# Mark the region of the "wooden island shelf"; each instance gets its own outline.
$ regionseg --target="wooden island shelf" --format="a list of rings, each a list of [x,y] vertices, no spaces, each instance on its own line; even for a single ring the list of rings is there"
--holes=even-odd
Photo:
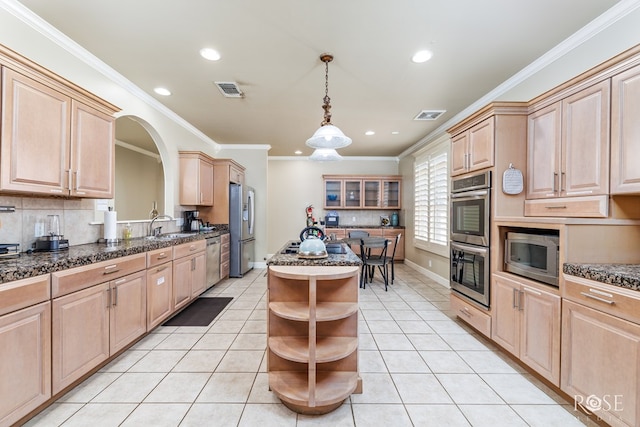
[[[268,277],[268,360],[269,386],[285,405],[296,412],[306,414],[321,414],[329,412],[340,406],[345,399],[355,392],[361,392],[362,385],[358,370],[358,299],[359,269],[357,265],[322,266],[314,265],[270,265]]]

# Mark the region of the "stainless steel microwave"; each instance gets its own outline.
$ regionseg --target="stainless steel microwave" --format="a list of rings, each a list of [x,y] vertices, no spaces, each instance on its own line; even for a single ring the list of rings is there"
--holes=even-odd
[[[508,232],[506,237],[505,248],[505,270],[515,274],[558,287],[559,267],[559,239],[558,235],[528,233],[524,232]]]

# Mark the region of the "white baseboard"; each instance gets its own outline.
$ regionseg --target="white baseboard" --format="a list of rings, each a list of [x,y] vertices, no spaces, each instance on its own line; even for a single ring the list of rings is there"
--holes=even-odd
[[[447,278],[440,276],[429,270],[409,260],[405,259],[404,264],[426,276],[446,288],[450,288],[449,282]]]
[[[266,269],[267,267],[266,261],[261,261],[263,262],[254,262],[253,264],[253,268],[258,269]]]

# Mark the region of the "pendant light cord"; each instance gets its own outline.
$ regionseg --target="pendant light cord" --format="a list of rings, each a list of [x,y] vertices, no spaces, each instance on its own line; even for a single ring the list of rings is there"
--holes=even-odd
[[[324,119],[321,123],[321,126],[329,125],[331,118],[330,108],[331,110],[330,99],[328,95],[328,63],[333,60],[333,57],[329,55],[324,55],[320,57],[322,61],[325,62],[325,95],[323,99],[324,103],[322,108],[324,109]]]

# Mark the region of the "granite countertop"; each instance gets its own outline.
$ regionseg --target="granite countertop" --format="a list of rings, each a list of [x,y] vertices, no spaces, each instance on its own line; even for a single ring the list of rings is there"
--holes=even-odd
[[[358,266],[362,264],[360,259],[349,247],[346,243],[341,243],[346,253],[342,254],[328,254],[327,258],[313,259],[298,258],[297,253],[283,253],[294,241],[289,241],[281,248],[267,261],[267,265],[282,266]]]
[[[389,225],[385,226],[379,225],[339,225],[337,226],[325,226],[325,229],[381,229],[405,229],[405,227],[403,226],[393,226]]]
[[[91,264],[136,254],[189,242],[218,236],[228,233],[228,229],[220,228],[214,231],[206,233],[195,233],[189,236],[170,239],[158,239],[150,240],[143,237],[120,241],[114,244],[96,243],[71,246],[66,250],[55,252],[44,252],[22,253],[18,257],[0,258],[0,283],[4,283]]]
[[[563,266],[563,272],[567,274],[621,287],[633,290],[640,291],[640,264],[589,264],[565,263]]]

